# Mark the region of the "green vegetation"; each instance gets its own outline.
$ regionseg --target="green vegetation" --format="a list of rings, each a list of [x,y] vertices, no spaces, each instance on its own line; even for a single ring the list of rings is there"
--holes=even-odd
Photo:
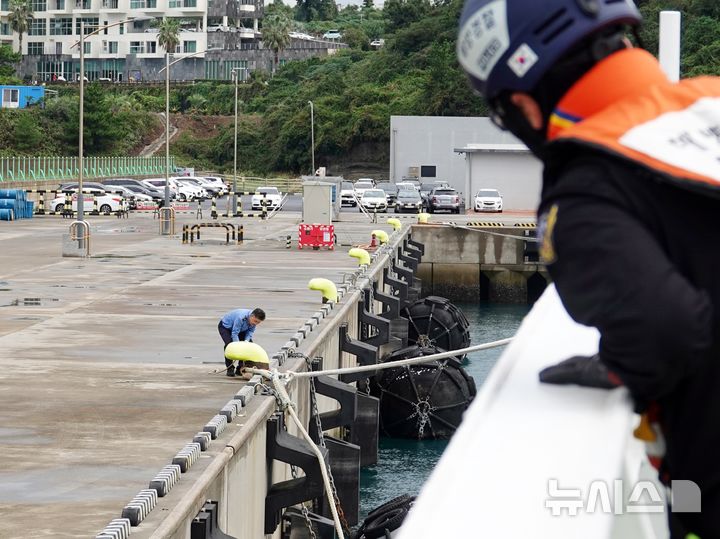
[[[258,70],[239,89],[238,167],[242,174],[261,174],[310,172],[310,100],[315,105],[315,163],[331,166],[362,148],[377,156],[378,162],[387,162],[390,115],[474,116],[487,113],[483,101],[472,93],[455,59],[455,40],[461,0],[386,0],[383,11],[372,8],[372,0],[365,0],[363,7],[349,6],[335,13],[334,3],[326,0],[301,0],[294,9],[277,2],[268,6],[265,32],[272,29],[273,20],[284,19],[283,25],[298,32],[318,33],[337,28],[351,46],[325,58],[289,62],[279,67],[273,76]],[[103,105],[98,109],[86,103],[86,110],[94,116],[86,119],[88,155],[121,154],[130,150],[153,122],[150,113],[164,111],[164,90],[163,86],[117,85],[100,87],[85,97]],[[77,141],[77,98],[75,85],[57,86],[61,97],[48,101],[46,110],[0,112],[0,147],[5,154],[74,154]],[[640,0],[638,4],[647,20],[641,36],[652,52],[656,52],[659,10],[680,9],[683,13],[683,76],[720,73],[720,4],[715,0]],[[230,81],[179,85],[172,87],[170,111],[188,115],[234,115],[234,84]],[[171,150],[182,164],[227,171],[233,167],[233,123],[225,121],[213,137],[199,141],[188,134],[174,139]],[[370,40],[383,38],[386,46],[371,51]],[[0,76],[9,76],[2,68],[14,60],[5,60],[0,49]],[[274,48],[281,59],[285,44],[278,42]],[[112,109],[112,123],[102,110]],[[40,149],[34,148],[40,131]],[[32,120],[19,121],[24,113]]]

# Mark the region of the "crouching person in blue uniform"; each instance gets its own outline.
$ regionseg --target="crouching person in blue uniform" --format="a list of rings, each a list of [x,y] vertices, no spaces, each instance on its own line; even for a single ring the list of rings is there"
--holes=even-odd
[[[225,314],[221,319],[218,325],[218,330],[224,344],[224,349],[232,342],[246,341],[251,342],[256,328],[266,317],[265,312],[259,308],[251,309],[236,309]],[[237,374],[232,360],[225,358],[226,370],[227,376],[233,377]]]

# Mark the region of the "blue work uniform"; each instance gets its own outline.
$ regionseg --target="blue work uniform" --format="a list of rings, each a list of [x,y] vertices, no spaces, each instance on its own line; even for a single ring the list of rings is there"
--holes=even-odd
[[[232,341],[239,341],[239,335],[244,333],[244,341],[251,341],[255,330],[255,326],[250,324],[249,320],[252,310],[248,309],[236,309],[225,314],[221,320],[221,325],[225,328],[230,330]]]

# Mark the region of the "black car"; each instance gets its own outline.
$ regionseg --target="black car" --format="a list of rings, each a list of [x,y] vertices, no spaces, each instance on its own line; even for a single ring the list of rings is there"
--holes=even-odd
[[[382,189],[385,192],[389,205],[393,205],[395,202],[397,196],[398,190],[397,186],[394,183],[384,182],[377,184],[376,188]]]
[[[461,198],[459,194],[455,189],[443,187],[434,189],[428,194],[427,201],[427,205],[429,213],[433,213],[439,210],[447,210],[453,213],[460,213]]]
[[[418,213],[422,210],[423,204],[422,198],[417,190],[413,188],[408,189],[402,189],[398,191],[395,207],[395,213],[410,212]]]

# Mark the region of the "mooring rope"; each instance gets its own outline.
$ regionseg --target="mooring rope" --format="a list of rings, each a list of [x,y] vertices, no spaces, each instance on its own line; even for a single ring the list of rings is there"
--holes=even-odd
[[[283,408],[288,411],[291,417],[295,423],[300,433],[310,446],[315,454],[320,465],[325,491],[329,501],[333,499],[333,503],[327,503],[330,507],[336,530],[338,539],[344,539],[344,535],[340,519],[334,499],[334,495],[327,470],[324,458],[319,448],[311,438],[305,429],[296,413],[295,406],[286,390],[283,379],[277,371],[264,371],[270,373],[269,377],[273,384]]]
[[[464,348],[425,356],[369,365],[324,370],[320,371],[294,372],[285,372],[281,373],[275,370],[269,370],[245,367],[243,371],[257,374],[269,379],[275,376],[281,379],[306,378],[317,377],[323,375],[329,375],[344,374],[375,371],[407,365],[422,363],[456,356],[506,345],[511,342],[514,338],[508,338],[499,340]]]

